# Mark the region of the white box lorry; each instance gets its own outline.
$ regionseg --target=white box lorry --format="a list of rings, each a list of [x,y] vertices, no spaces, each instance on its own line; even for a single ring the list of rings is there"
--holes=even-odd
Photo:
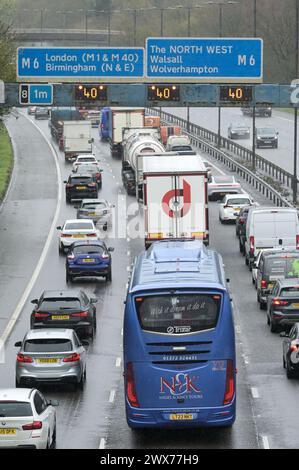
[[[208,213],[207,172],[200,155],[166,155],[152,155],[144,156],[142,164],[143,172],[143,190],[145,234],[145,246],[149,247],[152,242],[162,239],[179,239],[194,238],[202,240],[207,245],[209,241],[209,217]]]
[[[91,121],[81,121],[64,121],[63,126],[64,152],[66,161],[77,158],[78,154],[85,154],[92,153],[92,144],[93,142]]]
[[[123,129],[128,128],[144,127],[145,108],[121,108],[111,107],[109,113],[109,139],[111,152],[111,156],[113,157],[122,158],[122,151]]]

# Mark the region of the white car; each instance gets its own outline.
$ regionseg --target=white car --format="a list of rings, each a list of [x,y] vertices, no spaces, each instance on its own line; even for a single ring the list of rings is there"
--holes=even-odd
[[[76,167],[82,164],[87,163],[94,163],[99,164],[99,162],[94,154],[81,154],[79,155],[78,155],[76,160],[73,164],[73,169],[76,170]]]
[[[214,175],[213,177],[212,175],[208,184],[208,196],[209,200],[220,200],[227,194],[242,194],[242,189],[240,183],[237,182],[234,176],[226,175]]]
[[[65,222],[63,226],[58,226],[56,229],[60,231],[59,238],[59,253],[64,253],[75,241],[86,240],[90,240],[92,241],[100,239],[100,235],[94,224],[93,220],[89,219],[72,219]]]
[[[253,199],[247,194],[228,194],[224,196],[222,201],[219,205],[219,221],[222,223],[232,221],[236,221],[241,209],[245,206],[253,205]]]
[[[56,447],[56,412],[54,407],[59,403],[48,401],[38,389],[21,388],[15,389],[0,389],[0,448],[22,448],[43,449]]]

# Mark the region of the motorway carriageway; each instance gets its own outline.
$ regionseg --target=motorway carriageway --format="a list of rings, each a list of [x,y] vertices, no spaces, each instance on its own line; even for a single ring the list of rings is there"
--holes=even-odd
[[[121,184],[120,162],[110,158],[109,145],[100,142],[94,129],[95,149],[103,170],[103,187],[98,195],[117,205],[122,223],[122,237],[107,240],[107,244],[114,247],[112,270],[113,276],[111,285],[101,279],[93,281],[76,281],[70,289],[83,288],[91,297],[97,297],[98,327],[95,342],[88,348],[87,381],[84,392],[74,392],[66,388],[44,388],[47,398],[58,399],[61,405],[57,408],[58,424],[57,448],[161,449],[170,448],[183,449],[234,448],[297,448],[297,400],[299,389],[299,381],[287,381],[282,365],[281,337],[271,334],[266,324],[266,313],[260,310],[256,301],[256,292],[251,283],[251,276],[239,251],[234,225],[219,225],[217,203],[210,203],[211,247],[223,254],[226,276],[230,278],[235,311],[238,363],[237,392],[237,421],[231,430],[215,429],[180,431],[148,431],[139,436],[129,430],[125,422],[122,375],[122,323],[126,286],[132,261],[143,248],[143,240],[127,238],[124,230],[127,223],[134,223],[142,218],[133,219],[137,206],[134,198],[126,196]],[[6,343],[4,362],[0,366],[1,387],[14,387],[14,379],[16,350],[13,343],[22,339],[28,329],[31,310],[30,299],[38,297],[44,289],[66,289],[64,257],[58,255],[58,243],[56,230],[51,234],[51,225],[60,225],[65,219],[75,217],[75,208],[65,203],[63,181],[71,171],[71,165],[64,162],[63,156],[51,139],[47,121],[38,121],[23,115],[17,121],[11,117],[8,122],[10,132],[15,142],[16,163],[13,181],[1,214],[0,244],[1,258],[6,260],[0,274],[1,312],[0,334],[2,338],[11,313],[19,309],[20,314]],[[48,237],[49,242],[35,279],[31,277]],[[131,212],[127,221],[124,216],[124,204],[130,205]],[[21,302],[22,293],[28,285],[28,301]],[[267,203],[260,195],[250,191],[257,202]],[[55,166],[53,152],[47,141],[54,145],[58,167]],[[61,200],[56,200],[59,184],[62,196]],[[215,174],[225,170],[219,167]],[[57,170],[60,174],[57,185]]]

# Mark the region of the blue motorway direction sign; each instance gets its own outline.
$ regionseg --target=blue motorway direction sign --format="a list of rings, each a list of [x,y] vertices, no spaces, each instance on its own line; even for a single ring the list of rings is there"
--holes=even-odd
[[[262,39],[256,38],[148,38],[146,44],[146,74],[149,79],[185,80],[216,82],[231,81],[237,82],[242,81],[261,82],[263,74],[263,43]]]
[[[35,84],[19,84],[19,100],[20,104],[27,105],[53,105],[53,85]]]
[[[17,75],[19,80],[27,79],[29,81],[37,80],[58,81],[79,81],[83,79],[86,81],[91,80],[128,78],[135,79],[144,75],[144,48],[68,48],[63,47],[49,48],[27,48],[19,47],[17,55]]]

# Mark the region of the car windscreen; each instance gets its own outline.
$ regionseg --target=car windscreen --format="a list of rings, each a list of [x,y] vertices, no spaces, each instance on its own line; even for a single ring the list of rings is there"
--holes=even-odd
[[[71,180],[71,184],[75,185],[82,184],[89,184],[93,182],[93,181],[92,177],[88,176],[83,176],[81,177],[72,177]]]
[[[87,209],[101,209],[99,210],[107,209],[107,207],[105,203],[99,202],[89,202],[91,203],[86,203],[82,204],[82,208]]]
[[[40,311],[55,310],[76,309],[80,309],[81,307],[81,303],[79,299],[74,297],[57,298],[53,297],[54,298],[45,298],[41,303],[39,306],[38,310]]]
[[[93,224],[89,223],[83,223],[77,222],[79,223],[74,222],[72,223],[67,223],[64,228],[64,230],[79,230],[77,231],[84,230],[94,230],[94,228]]]
[[[174,151],[191,151],[193,150],[191,146],[185,145],[173,145],[175,146],[171,146],[171,150]]]
[[[83,157],[79,159],[76,162],[76,164],[80,164],[80,165],[84,163],[85,162],[95,162],[95,158],[91,157]]]
[[[257,134],[262,135],[275,134],[276,132],[274,128],[260,128],[258,129],[257,130]]]
[[[67,352],[72,351],[73,347],[72,346],[72,342],[68,339],[60,338],[54,339],[47,338],[45,339],[33,339],[25,341],[24,348],[24,352],[32,352],[30,353],[39,352],[49,353],[56,352]]]
[[[135,303],[140,325],[143,330],[157,333],[170,334],[183,334],[201,331],[216,327],[219,315],[221,300],[221,295],[197,294],[191,294],[173,295],[169,294],[167,295],[147,296],[143,298],[138,296],[135,300]]]
[[[250,204],[250,200],[249,199],[239,198],[234,198],[232,199],[228,199],[227,202],[228,205],[239,205]]]
[[[77,166],[77,172],[85,173],[95,173],[99,171],[99,169],[97,165],[91,164],[82,164]]]
[[[299,298],[299,285],[295,286],[289,286],[282,289],[280,293],[280,297],[290,297]]]
[[[74,250],[72,250],[75,255],[82,254],[98,254],[101,256],[104,252],[105,254],[105,250],[103,247],[99,246],[85,245],[81,245],[83,246],[77,246],[72,249]]]
[[[8,418],[17,417],[28,417],[33,415],[33,414],[30,402],[12,401],[0,401],[0,419],[3,418],[10,417]]]

